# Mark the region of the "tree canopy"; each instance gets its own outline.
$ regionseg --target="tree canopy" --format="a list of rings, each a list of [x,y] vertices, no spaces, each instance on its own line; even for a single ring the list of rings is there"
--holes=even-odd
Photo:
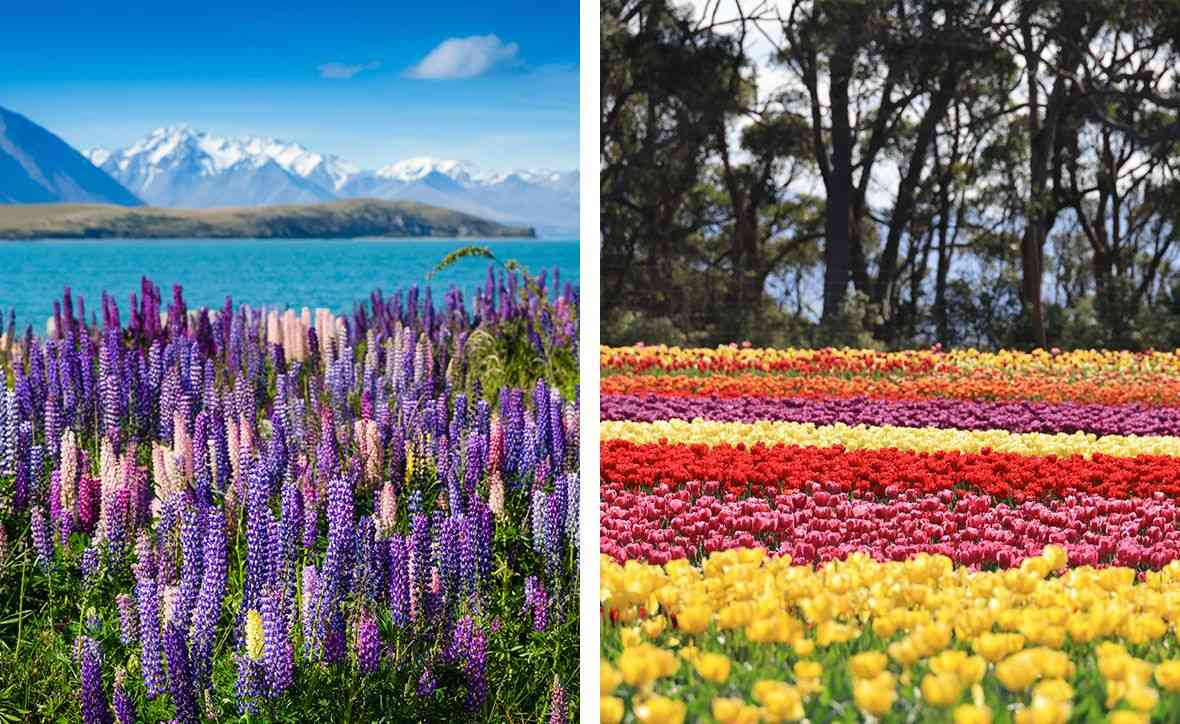
[[[1177,221],[1180,216],[1180,0],[784,0],[743,5],[742,0],[712,1],[689,8],[656,0],[603,0],[601,64],[603,339],[610,344],[640,340],[709,344],[747,339],[764,344],[865,344],[894,348],[918,345],[1180,347],[1180,275]]]

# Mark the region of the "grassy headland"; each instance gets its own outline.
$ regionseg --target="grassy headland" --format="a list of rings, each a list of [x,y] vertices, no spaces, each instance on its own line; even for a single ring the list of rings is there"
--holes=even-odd
[[[534,237],[533,228],[507,226],[464,213],[414,202],[362,199],[328,203],[247,208],[193,209],[138,208],[93,204],[52,204],[0,205],[0,240],[47,238],[317,238],[408,237]]]

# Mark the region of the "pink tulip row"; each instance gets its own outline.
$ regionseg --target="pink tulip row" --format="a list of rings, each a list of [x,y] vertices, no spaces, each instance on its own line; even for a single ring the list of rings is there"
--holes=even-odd
[[[879,560],[904,560],[922,552],[944,554],[959,564],[979,568],[1008,568],[1041,553],[1046,544],[1065,547],[1071,565],[1113,565],[1157,569],[1180,557],[1180,503],[1164,497],[1114,499],[1092,494],[1071,494],[1049,502],[998,503],[986,495],[906,491],[889,498],[864,497],[832,485],[813,484],[799,492],[781,494],[771,498],[739,497],[731,493],[702,496],[699,482],[680,486],[658,485],[648,491],[628,490],[619,484],[603,483],[601,507],[601,551],[620,561],[635,559],[658,564],[736,547],[763,547],[776,554],[788,554],[799,563],[814,563],[843,558],[860,550]]]

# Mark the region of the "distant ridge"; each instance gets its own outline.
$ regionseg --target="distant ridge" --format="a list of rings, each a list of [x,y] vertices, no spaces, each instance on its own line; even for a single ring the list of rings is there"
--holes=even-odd
[[[370,171],[333,155],[316,152],[295,142],[264,136],[223,137],[182,125],[159,128],[131,145],[120,149],[91,148],[82,154],[153,206],[176,208],[207,208],[317,202],[358,198],[411,201],[452,209],[505,224],[536,227],[551,235],[577,233],[579,214],[578,173],[545,170],[487,171],[466,162],[425,157],[411,158]]]
[[[22,203],[31,204],[65,202],[105,203],[126,206],[141,206],[142,201],[117,181],[57,136],[22,115],[0,106],[0,204]]]
[[[205,210],[121,207],[109,205],[73,204],[0,205],[0,240],[51,238],[77,239],[96,238],[346,238],[379,237],[535,237],[535,230],[529,227],[508,226],[471,215],[415,202],[362,199],[331,203]]]

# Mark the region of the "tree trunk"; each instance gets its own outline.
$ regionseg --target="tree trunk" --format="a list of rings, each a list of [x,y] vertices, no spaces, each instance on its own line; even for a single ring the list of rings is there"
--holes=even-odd
[[[830,94],[832,121],[831,143],[832,153],[832,172],[826,195],[824,260],[825,271],[822,319],[829,324],[840,317],[846,297],[851,263],[851,244],[852,148],[853,142],[849,118],[849,85],[852,72],[852,48],[848,40],[841,43],[832,57],[830,65]]]

